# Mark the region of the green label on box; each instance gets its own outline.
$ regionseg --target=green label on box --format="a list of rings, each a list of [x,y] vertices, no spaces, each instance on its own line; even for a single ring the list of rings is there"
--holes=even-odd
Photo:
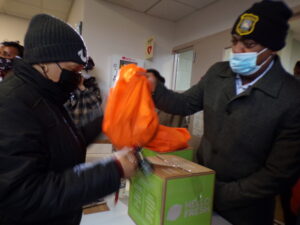
[[[164,225],[177,225],[186,224],[190,225],[195,224],[208,225],[211,223],[212,209],[212,202],[214,179],[214,174],[209,175],[188,177],[178,179],[174,179],[168,180],[167,185],[166,199],[165,208],[164,221]]]

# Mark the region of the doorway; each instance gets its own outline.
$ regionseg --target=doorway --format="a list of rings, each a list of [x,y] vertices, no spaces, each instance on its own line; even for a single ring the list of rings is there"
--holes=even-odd
[[[175,74],[173,81],[173,85],[172,86],[173,90],[178,91],[184,91],[191,87],[191,83],[192,73],[192,69],[194,58],[194,50],[192,49],[183,49],[185,50],[177,51],[175,54],[174,74]]]

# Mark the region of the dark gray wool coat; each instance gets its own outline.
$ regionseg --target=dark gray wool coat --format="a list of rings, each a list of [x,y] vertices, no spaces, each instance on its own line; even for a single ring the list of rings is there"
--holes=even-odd
[[[189,115],[201,110],[204,110],[204,134],[197,155],[198,162],[216,171],[215,208],[219,213],[231,222],[238,225],[249,224],[272,224],[273,210],[274,206],[273,202],[274,196],[294,181],[299,176],[300,162],[300,83],[282,68],[279,57],[275,56],[273,67],[263,77],[241,94],[236,95],[235,80],[235,75],[231,70],[228,62],[222,62],[214,64],[199,82],[184,93],[179,94],[166,89],[163,85],[158,84],[154,94],[154,99],[157,107],[169,113],[184,115]]]

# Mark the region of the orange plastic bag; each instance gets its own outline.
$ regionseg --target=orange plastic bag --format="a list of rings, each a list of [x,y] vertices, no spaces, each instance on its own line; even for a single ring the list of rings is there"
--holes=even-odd
[[[186,148],[188,147],[188,143],[187,142],[190,138],[191,137],[187,129],[185,128],[180,128],[168,127],[163,125],[159,125],[159,128],[157,133],[154,139],[148,143],[146,147],[154,151],[163,153],[164,152],[169,152],[180,149]]]
[[[140,74],[147,72],[142,68],[138,67],[134,64],[130,64],[122,67],[119,73],[118,79],[115,85],[110,91],[104,116],[102,131],[106,134],[117,149],[127,146],[134,147],[146,147],[158,152],[168,152],[187,147],[187,142],[191,136],[185,128],[173,128],[160,125],[152,98],[149,83],[146,77]]]
[[[152,98],[149,83],[146,77],[138,73],[143,72],[147,72],[142,68],[138,67],[134,64],[130,64],[122,67],[119,73],[118,79],[114,87],[110,91],[104,116],[103,126],[103,130],[117,149],[127,146],[135,147],[145,146],[155,135],[159,125],[158,118],[154,111],[155,107]]]

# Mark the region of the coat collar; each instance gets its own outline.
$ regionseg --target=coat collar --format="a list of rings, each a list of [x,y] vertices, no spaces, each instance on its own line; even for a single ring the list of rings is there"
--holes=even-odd
[[[272,97],[277,98],[278,96],[284,80],[284,76],[290,75],[284,70],[284,69],[281,64],[279,56],[275,56],[274,59],[274,64],[270,70],[266,73],[264,77],[263,77],[253,85],[253,88],[259,89]]]
[[[228,100],[229,100],[235,97],[236,95],[235,78],[235,74],[231,69],[228,63],[227,66],[226,65],[225,70],[220,71],[219,76],[223,78],[223,91]]]
[[[224,81],[224,91],[225,93],[228,97],[230,99],[234,97],[249,95],[253,89],[258,89],[264,92],[270,96],[274,98],[276,98],[278,95],[282,86],[283,82],[283,75],[288,75],[288,74],[284,69],[281,64],[279,56],[275,56],[274,59],[274,64],[270,70],[259,80],[251,87],[249,88],[244,92],[237,96],[236,95],[235,79],[236,75],[230,68],[229,66],[227,67],[225,71],[219,74],[220,77],[225,78]]]

